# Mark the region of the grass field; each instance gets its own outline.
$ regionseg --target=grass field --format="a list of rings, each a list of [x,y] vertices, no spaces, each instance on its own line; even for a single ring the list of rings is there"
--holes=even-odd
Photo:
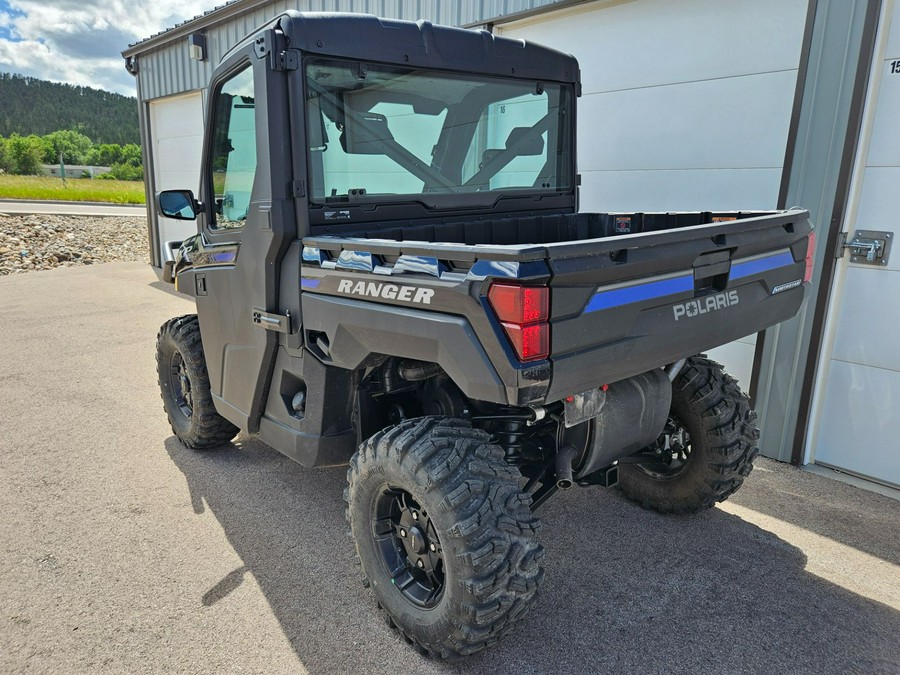
[[[139,181],[127,181],[84,179],[67,179],[65,184],[58,178],[35,176],[0,175],[0,198],[32,200],[50,200],[117,203],[122,204],[145,204],[144,183]]]

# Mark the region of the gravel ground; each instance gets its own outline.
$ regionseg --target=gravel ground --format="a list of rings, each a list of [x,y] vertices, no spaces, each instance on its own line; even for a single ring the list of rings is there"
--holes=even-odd
[[[104,217],[0,214],[0,276],[63,267],[70,267],[117,261],[143,262],[148,259],[148,243],[147,222],[144,217]]]

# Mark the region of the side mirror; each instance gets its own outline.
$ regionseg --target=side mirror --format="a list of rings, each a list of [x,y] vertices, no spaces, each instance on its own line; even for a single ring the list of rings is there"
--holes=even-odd
[[[191,190],[168,190],[158,193],[157,198],[159,209],[162,214],[167,217],[179,220],[196,220],[199,206]]]
[[[505,144],[506,151],[514,148],[517,156],[535,156],[543,154],[544,150],[544,141],[542,135],[535,132],[534,128],[530,127],[515,127],[510,132]]]
[[[345,120],[344,129],[339,138],[343,151],[348,154],[384,154],[383,147],[384,142],[393,142],[394,138],[389,128],[386,117],[382,114],[367,112],[352,120],[348,115]]]

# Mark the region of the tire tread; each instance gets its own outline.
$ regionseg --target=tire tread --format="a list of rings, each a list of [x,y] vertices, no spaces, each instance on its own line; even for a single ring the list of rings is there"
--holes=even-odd
[[[377,433],[365,442],[351,460],[345,497],[351,530],[365,526],[353,522],[351,507],[355,486],[363,470],[387,462],[397,462],[415,479],[417,488],[442,496],[438,503],[446,522],[454,523],[444,535],[456,538],[465,554],[457,556],[458,567],[464,571],[459,580],[464,592],[460,615],[452,618],[453,630],[440,642],[427,644],[391,616],[387,616],[389,625],[418,650],[433,657],[450,658],[472,654],[493,644],[509,631],[535,601],[542,572],[543,547],[535,539],[541,525],[530,509],[530,499],[520,491],[516,469],[506,464],[502,449],[491,443],[490,435],[461,420],[430,417],[406,421]],[[361,566],[365,567],[356,547]]]
[[[173,432],[185,446],[194,449],[209,449],[221,446],[232,440],[240,429],[217,413],[213,404],[203,348],[198,318],[196,314],[189,314],[171,319],[162,325],[157,336],[157,369],[165,411]],[[180,352],[186,366],[190,369],[191,391],[193,398],[193,415],[187,429],[179,429],[175,415],[181,411],[170,410],[166,398],[167,376],[163,369],[167,367],[161,362],[161,350],[167,341],[171,341],[175,349]]]
[[[697,412],[701,422],[703,438],[691,439],[694,446],[700,441],[706,445],[706,461],[702,471],[703,478],[690,500],[676,499],[661,492],[643,489],[643,480],[629,480],[629,476],[637,476],[638,467],[627,467],[631,474],[621,471],[620,488],[625,495],[645,508],[665,513],[692,513],[709,508],[731,496],[741,487],[745,478],[750,475],[758,449],[759,432],[755,424],[756,414],[750,407],[749,399],[740,389],[736,380],[724,370],[722,365],[704,356],[689,358],[673,385],[673,397],[681,395],[686,396],[691,409]]]

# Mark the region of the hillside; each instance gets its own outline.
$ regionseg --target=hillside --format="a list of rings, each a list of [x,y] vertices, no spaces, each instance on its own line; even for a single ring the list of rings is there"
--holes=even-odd
[[[86,87],[54,83],[16,74],[0,73],[0,136],[7,137],[14,132],[24,136],[32,134],[42,136],[58,130],[75,129],[86,135],[96,144],[140,144],[136,99],[105,91]]]

